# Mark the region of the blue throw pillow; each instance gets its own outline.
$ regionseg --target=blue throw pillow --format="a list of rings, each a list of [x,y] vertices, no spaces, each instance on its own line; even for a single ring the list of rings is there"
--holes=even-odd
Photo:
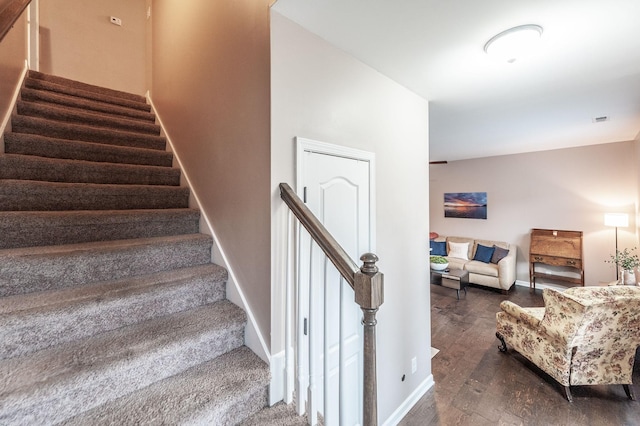
[[[431,240],[430,243],[430,249],[431,247],[430,255],[432,255],[447,256],[446,247],[446,241],[438,242]]]
[[[485,263],[489,263],[494,253],[494,247],[489,247],[478,244],[477,246],[475,255],[473,260],[477,260]]]

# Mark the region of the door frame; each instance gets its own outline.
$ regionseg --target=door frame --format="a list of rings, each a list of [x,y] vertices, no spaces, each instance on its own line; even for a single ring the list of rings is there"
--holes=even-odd
[[[306,173],[305,164],[308,164],[305,158],[307,153],[312,153],[353,160],[359,163],[365,162],[367,166],[369,191],[368,196],[369,200],[368,207],[368,231],[369,246],[366,250],[374,252],[376,247],[376,202],[375,195],[376,191],[375,178],[375,153],[362,150],[300,137],[296,137],[296,193],[304,200],[304,192],[303,179]],[[309,373],[309,355],[305,354],[302,369]],[[364,391],[362,382],[357,384],[361,398]],[[360,331],[359,336],[360,345],[362,343],[364,336]],[[300,399],[305,401],[309,410],[309,401],[304,396]],[[302,294],[303,299],[308,298],[307,289]],[[309,383],[302,383],[299,388],[305,388]],[[362,374],[362,365],[359,365],[360,377]],[[305,312],[304,316],[310,316],[312,312]],[[352,259],[359,265],[360,259]],[[347,284],[341,278],[341,285]],[[362,422],[361,411],[358,418]],[[297,324],[298,331],[302,325]],[[365,253],[359,253],[355,256],[360,256]],[[325,370],[323,374],[328,374]],[[365,355],[361,353],[362,358]]]
[[[304,174],[303,170],[304,166],[303,156],[305,152],[309,152],[347,158],[367,162],[369,166],[369,223],[370,251],[375,253],[376,247],[376,185],[375,153],[354,148],[319,141],[300,137],[296,137],[296,192],[299,197],[303,199],[303,184],[302,182]],[[360,259],[353,259],[358,263]]]

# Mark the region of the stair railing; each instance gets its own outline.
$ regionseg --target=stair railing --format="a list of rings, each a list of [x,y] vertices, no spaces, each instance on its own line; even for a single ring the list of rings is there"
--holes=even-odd
[[[362,414],[363,426],[377,426],[376,343],[376,313],[383,301],[383,276],[375,264],[379,258],[373,253],[362,254],[363,265],[359,267],[287,183],[280,183],[280,196],[290,210],[288,225],[289,232],[297,228],[297,239],[300,235],[300,226],[304,227],[312,239],[336,268],[342,277],[355,292],[355,301],[360,307],[363,313],[363,399]],[[309,348],[302,348],[303,330],[297,330],[296,346],[297,354],[293,353],[294,328],[293,317],[295,311],[300,316],[300,305],[304,301],[298,300],[298,309],[295,309],[294,292],[300,297],[299,282],[293,283],[294,268],[299,270],[299,264],[294,266],[292,250],[287,247],[287,274],[285,336],[286,354],[285,402],[296,402],[299,414],[303,414],[303,401],[300,380],[300,359],[306,351],[309,355],[309,366],[307,396],[307,415],[311,425],[317,424],[318,406],[315,380],[317,375],[315,363],[313,359],[316,349],[314,345],[315,338],[311,333],[317,332],[317,327],[310,324],[309,329]],[[296,368],[293,364],[298,360],[297,374],[299,383],[295,385]],[[293,228],[291,214],[297,219],[298,226]],[[299,243],[295,251],[299,261],[300,255]],[[329,356],[325,348],[325,364]],[[288,241],[296,239],[289,234]],[[325,371],[325,391],[327,376],[328,372]],[[297,324],[302,324],[301,318],[298,318]],[[313,319],[313,311],[309,316]],[[310,310],[314,309],[311,302]]]
[[[26,8],[31,2],[31,0],[11,0],[0,12],[0,41],[2,41],[7,34]]]

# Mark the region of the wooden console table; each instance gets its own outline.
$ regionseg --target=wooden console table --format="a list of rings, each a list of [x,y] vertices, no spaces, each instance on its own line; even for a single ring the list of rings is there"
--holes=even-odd
[[[584,286],[584,273],[583,256],[582,231],[571,231],[540,229],[532,229],[531,233],[530,254],[530,288],[535,289],[536,278],[544,278],[576,285]],[[542,264],[574,268],[579,274],[580,278],[569,277],[556,274],[549,272],[540,272],[536,271],[536,264]]]

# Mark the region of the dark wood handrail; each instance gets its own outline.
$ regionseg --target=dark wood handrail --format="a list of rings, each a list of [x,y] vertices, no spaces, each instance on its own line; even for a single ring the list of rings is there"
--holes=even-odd
[[[20,17],[22,13],[31,2],[31,0],[11,0],[8,4],[0,13],[0,41],[2,41],[6,35]]]
[[[309,233],[314,240],[337,269],[341,275],[345,278],[352,288],[354,287],[356,273],[360,272],[360,268],[350,257],[342,247],[292,189],[287,183],[280,183],[280,194],[282,199]]]
[[[372,253],[365,253],[360,258],[363,262],[362,267],[358,267],[346,252],[318,219],[297,195],[288,184],[282,182],[279,186],[282,199],[336,268],[354,290],[355,301],[360,307],[363,313],[363,402],[362,411],[363,424],[369,426],[377,426],[377,391],[376,368],[376,314],[384,299],[384,279],[376,264],[378,257]]]

